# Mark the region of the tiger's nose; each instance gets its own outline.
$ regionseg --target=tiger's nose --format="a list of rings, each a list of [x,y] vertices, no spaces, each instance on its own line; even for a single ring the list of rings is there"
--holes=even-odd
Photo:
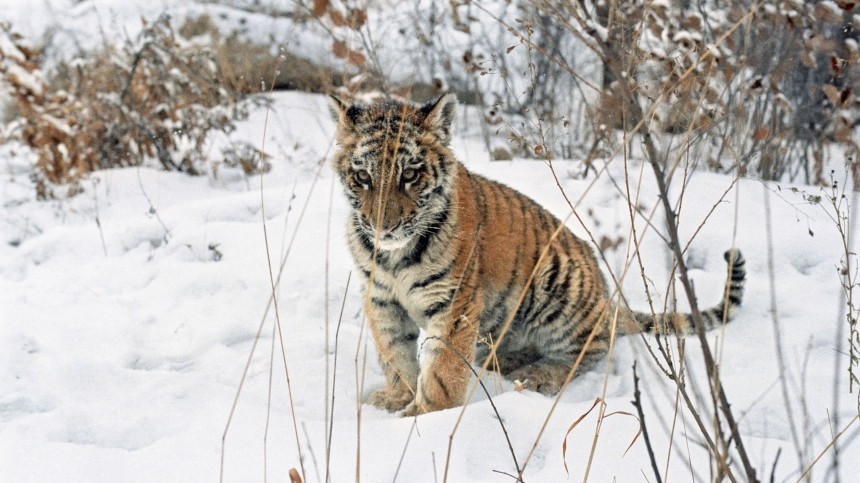
[[[401,223],[400,220],[395,221],[383,221],[382,225],[380,230],[382,235],[387,235],[394,231],[395,229],[399,227]]]

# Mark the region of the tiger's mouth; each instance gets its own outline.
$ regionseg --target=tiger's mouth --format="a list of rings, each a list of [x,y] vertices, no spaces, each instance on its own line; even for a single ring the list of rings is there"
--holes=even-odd
[[[405,226],[400,224],[393,229],[389,230],[379,230],[371,227],[367,227],[367,233],[371,240],[374,240],[378,249],[386,251],[394,250],[402,248],[407,245],[412,238],[414,233]]]
[[[380,237],[377,245],[379,249],[387,251],[394,250],[402,248],[407,245],[411,238],[406,236],[395,237],[387,235],[384,237]]]

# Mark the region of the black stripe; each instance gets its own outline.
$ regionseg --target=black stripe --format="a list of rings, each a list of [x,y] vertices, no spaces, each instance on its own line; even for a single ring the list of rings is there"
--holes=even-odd
[[[391,288],[386,285],[382,283],[375,279],[373,281],[373,286],[378,289],[385,292],[390,292]]]
[[[526,316],[530,319],[534,319],[540,316],[540,314],[549,308],[552,303],[557,302],[563,303],[568,302],[567,298],[571,275],[570,271],[567,271],[561,284],[544,291],[541,295],[545,297],[544,301],[540,304],[539,308],[536,308]]]
[[[424,312],[424,317],[431,318],[445,308],[446,308],[449,302],[445,301],[446,302],[437,302],[429,306]]]
[[[551,347],[555,345],[560,345],[569,351],[572,346],[570,340],[574,331],[577,327],[577,324],[568,323],[563,325],[563,331],[546,340],[542,345],[544,347]]]
[[[643,331],[644,332],[651,332],[654,328],[654,318],[651,314],[645,313],[638,313],[638,312],[634,314],[634,318],[638,323]]]
[[[445,157],[436,149],[434,149],[434,153],[439,161],[437,164],[441,172],[441,176],[443,177],[447,176],[449,171],[449,167],[445,161]]]
[[[443,195],[444,187],[443,185],[438,185],[440,186],[436,186],[433,190],[431,190],[428,196],[428,201],[431,196],[439,196]]]
[[[372,297],[371,299],[371,303],[376,306],[384,308],[384,307],[388,307],[391,303],[392,301],[388,300],[384,300],[376,297]]]
[[[562,315],[563,311],[563,307],[558,307],[551,312],[541,321],[543,325],[550,325]]]
[[[541,227],[543,231],[543,233],[547,235],[545,241],[549,241],[552,234],[556,226],[550,226],[549,219],[553,217],[546,210],[539,206],[536,208],[538,209],[537,214],[540,220]]]
[[[557,253],[552,253],[552,258],[548,272],[545,286],[545,290],[550,291],[552,290],[559,273],[560,267],[560,260]]]
[[[436,382],[442,390],[445,396],[446,400],[450,400],[450,394],[448,389],[444,382],[442,380],[437,373],[433,373]]]
[[[450,200],[447,200],[445,207],[436,217],[436,218],[424,232],[419,236],[414,250],[401,260],[400,267],[408,267],[416,264],[420,262],[423,255],[427,249],[432,239],[437,236],[439,232],[447,221],[451,205]]]
[[[723,307],[719,306],[712,309],[712,312],[716,320],[722,322],[724,318],[724,314]],[[692,327],[692,324],[690,324],[690,327]]]
[[[368,252],[372,254],[374,250],[373,240],[370,239],[366,233],[362,230],[357,228],[352,228],[354,229],[362,247]]]
[[[423,288],[446,277],[451,271],[453,269],[454,263],[448,264],[448,266],[424,279],[413,283],[408,292],[410,292],[416,289]]]
[[[590,322],[590,318],[594,310],[599,304],[603,298],[599,291],[592,290],[589,294],[589,297],[580,308],[577,315],[580,315],[580,322]]]

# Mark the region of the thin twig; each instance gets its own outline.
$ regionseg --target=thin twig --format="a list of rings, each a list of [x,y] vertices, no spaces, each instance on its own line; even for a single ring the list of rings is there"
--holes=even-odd
[[[632,402],[637,411],[645,443],[649,458],[657,483],[662,483],[662,479],[660,475],[652,445],[645,420],[644,412],[641,401],[641,393],[639,387],[639,378],[637,374],[637,364],[634,360],[633,368],[634,388],[634,398]]]
[[[219,481],[223,482],[224,476],[224,466],[226,454],[226,439],[229,432],[238,402],[248,375],[252,360],[269,312],[273,304],[273,293],[270,293],[259,324],[238,385],[236,393],[232,402],[221,438]],[[279,287],[285,268],[301,226],[315,188],[321,174],[328,151],[319,162],[307,196],[301,210],[290,240],[282,257],[275,283],[275,288]],[[332,149],[330,143],[328,149]]]
[[[770,294],[770,313],[773,327],[779,373],[779,379],[789,427],[792,440],[798,459],[797,463],[799,468],[803,468],[805,461],[801,443],[795,421],[795,417],[789,392],[787,379],[790,375],[783,349],[781,329],[777,307],[776,283],[772,226],[772,216],[770,204],[770,196],[768,190],[763,190],[765,213],[767,252],[767,260]]]
[[[417,425],[417,420],[413,418],[412,424],[402,451],[394,475],[392,479],[392,483],[396,483],[398,475],[402,465],[408,447],[413,433]]]
[[[261,216],[265,249],[267,260],[267,269],[269,278],[276,325],[285,374],[291,416],[301,472],[302,480],[307,480],[299,435],[298,426],[295,414],[295,406],[292,392],[292,388],[283,336],[283,332],[277,294],[277,286],[272,266],[271,252],[269,242],[265,207],[264,176],[260,175],[260,196]],[[263,127],[261,152],[265,152],[265,144],[268,122],[269,109],[267,106]]]
[[[309,452],[317,480],[317,482],[321,482],[319,469],[317,461],[313,447],[311,443],[311,439],[304,421],[302,421],[301,426],[302,426],[302,430],[305,436],[305,440],[307,441],[308,451]]]
[[[797,481],[801,481],[812,469],[815,465],[827,452],[830,448],[834,446],[839,438],[856,422],[860,419],[860,415],[855,415],[846,425],[828,444],[819,454],[800,476]]]
[[[327,418],[328,426],[326,446],[326,467],[325,482],[328,483],[330,480],[330,468],[331,446],[334,422],[335,392],[337,377],[337,367],[339,335],[340,330],[352,272],[350,270],[347,280],[337,324],[334,341],[334,352],[332,368],[331,403],[327,406],[331,412]]]
[[[104,235],[100,218],[99,210],[98,191],[98,186],[99,178],[92,178],[93,192],[94,205],[95,213],[95,222],[97,226],[99,233],[101,243],[105,257],[109,256],[108,255]]]
[[[437,336],[430,336],[425,339],[422,344],[430,340],[437,340],[446,345],[446,347],[459,357],[464,364],[477,379],[477,381],[487,398],[498,420],[509,448],[510,453],[519,477],[516,481],[522,481],[522,472],[519,464],[508,433],[501,416],[489,392],[481,379],[469,361],[447,341]]]
[[[778,450],[773,462],[771,469],[771,473],[769,481],[770,483],[774,483],[775,481],[776,468],[780,457],[781,455],[782,449],[781,446]]]

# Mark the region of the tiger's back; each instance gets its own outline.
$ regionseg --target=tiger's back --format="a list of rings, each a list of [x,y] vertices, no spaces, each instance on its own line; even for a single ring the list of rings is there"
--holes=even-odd
[[[614,307],[608,297],[607,285],[590,245],[575,236],[547,210],[514,189],[472,173],[456,160],[449,147],[455,99],[449,95],[423,107],[396,101],[348,105],[333,97],[332,114],[337,117],[339,150],[333,161],[353,210],[349,223],[349,244],[357,266],[366,281],[365,309],[386,377],[386,387],[374,393],[369,402],[392,411],[406,407],[409,415],[462,404],[470,372],[465,362],[488,355],[488,341],[498,344],[492,363],[508,378],[524,382],[528,388],[552,395],[562,387],[578,357],[586,364],[601,357],[608,348],[611,316],[616,315],[618,333],[631,333],[663,326],[663,319]],[[734,308],[741,303],[744,275],[742,259],[736,251],[725,298],[730,304],[703,311],[710,324],[723,320],[724,308]],[[689,315],[671,314],[669,330],[685,331],[689,326]],[[419,328],[426,331],[422,364],[418,364],[417,341]]]

